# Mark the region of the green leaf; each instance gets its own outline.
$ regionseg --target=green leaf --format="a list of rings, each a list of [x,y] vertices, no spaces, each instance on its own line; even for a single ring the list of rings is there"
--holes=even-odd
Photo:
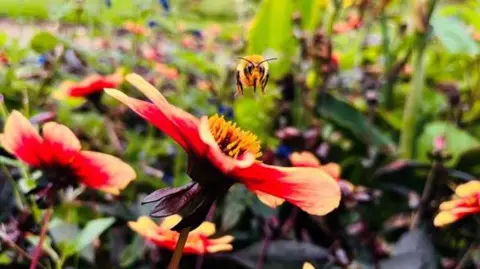
[[[107,229],[115,222],[115,218],[109,217],[111,218],[103,218],[94,220],[87,223],[86,227],[82,230],[78,236],[75,241],[75,250],[77,253],[83,250],[86,246],[90,244],[96,239]]]
[[[127,247],[123,249],[120,259],[120,266],[123,268],[127,267],[131,268],[131,266],[135,261],[141,257],[145,246],[142,239],[137,235],[136,235],[132,243],[127,246]]]
[[[293,1],[289,0],[266,0],[263,1],[248,33],[248,46],[247,50],[248,54],[263,54],[270,53],[271,50],[279,60],[271,62],[271,71],[270,73],[272,78],[278,78],[282,76],[290,69],[291,63],[290,57],[295,52],[296,42],[292,35],[292,22],[291,18],[293,11]]]
[[[222,223],[222,230],[229,230],[237,224],[246,208],[250,199],[252,198],[253,194],[248,191],[243,185],[235,184],[230,190],[226,198],[224,208],[223,206]]]
[[[48,32],[45,31],[37,33],[31,40],[30,43],[31,48],[37,52],[41,54],[45,53],[49,51],[53,50],[58,43],[59,42],[57,38],[52,34]]]
[[[432,145],[435,137],[446,135],[446,150],[451,154],[453,158],[448,164],[455,164],[460,156],[466,152],[480,146],[480,141],[465,131],[457,128],[455,125],[445,122],[433,122],[426,125],[424,130],[417,141],[417,158],[426,161],[428,160],[427,154],[432,150]]]
[[[0,255],[0,264],[5,265],[7,265],[11,263],[12,261],[10,257],[9,258],[8,253],[5,252]]]
[[[460,21],[452,17],[437,17],[432,18],[432,23],[435,35],[442,43],[451,53],[459,53],[457,54],[465,53],[473,56],[478,54],[480,49],[477,44],[469,34],[466,30],[467,26]]]
[[[305,30],[309,31],[313,31],[318,25],[319,22],[321,18],[320,13],[322,10],[319,5],[317,0],[300,0],[299,2],[298,0],[298,5],[297,9],[298,9],[301,15],[302,22],[302,26]]]
[[[338,99],[329,94],[318,95],[316,107],[316,112],[319,117],[326,119],[347,130],[353,133],[356,137],[358,139],[366,144],[371,144],[387,152],[390,152],[394,150],[394,144],[390,137],[381,132],[380,130],[370,124],[364,115],[346,102]]]

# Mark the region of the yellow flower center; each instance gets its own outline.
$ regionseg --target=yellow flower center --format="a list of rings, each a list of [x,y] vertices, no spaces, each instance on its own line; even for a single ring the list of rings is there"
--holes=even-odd
[[[257,158],[263,154],[260,151],[261,148],[257,136],[248,131],[243,130],[230,121],[226,121],[223,116],[219,116],[217,113],[213,116],[209,117],[209,127],[212,134],[215,140],[219,146],[222,151],[227,155],[233,158],[237,158],[240,155],[247,152],[253,154]]]

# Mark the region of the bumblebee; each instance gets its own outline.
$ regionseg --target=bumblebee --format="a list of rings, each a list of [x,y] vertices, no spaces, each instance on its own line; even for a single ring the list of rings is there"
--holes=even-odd
[[[244,57],[237,58],[242,60],[237,66],[235,74],[236,80],[236,91],[235,96],[239,95],[243,95],[243,91],[244,87],[248,87],[253,86],[254,91],[255,93],[258,85],[261,89],[263,94],[265,94],[265,88],[269,78],[268,67],[268,61],[275,60],[277,59],[275,58],[264,59],[264,57],[260,55],[251,55]]]

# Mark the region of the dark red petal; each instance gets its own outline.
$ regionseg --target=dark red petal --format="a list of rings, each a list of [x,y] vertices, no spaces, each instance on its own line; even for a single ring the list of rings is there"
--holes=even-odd
[[[193,187],[194,187],[195,183],[196,182],[191,182],[187,184],[180,187],[168,187],[157,190],[145,197],[142,201],[142,205],[151,203],[156,202],[165,197],[174,194],[187,191]]]
[[[205,221],[207,215],[212,205],[216,198],[215,196],[202,195],[198,197],[201,199],[197,199],[190,205],[193,206],[188,211],[182,210],[183,219],[176,225],[171,230],[179,232],[188,227],[192,230],[197,228],[201,223]]]
[[[301,167],[280,167],[267,165],[260,163],[253,163],[250,167],[242,169],[237,169],[231,174],[239,181],[246,185],[250,190],[263,192],[286,200],[302,209],[308,213],[315,215],[324,215],[336,208],[339,204],[341,196],[340,189],[337,182],[331,176],[321,169],[317,168]]]
[[[97,152],[83,151],[78,153],[71,165],[75,173],[80,178],[81,182],[91,188],[100,190],[117,195],[119,194],[120,190],[124,189],[129,183],[135,179],[136,175],[135,171],[127,164],[116,157],[110,155]]]
[[[39,166],[41,161],[42,149],[42,139],[31,123],[19,112],[15,110],[9,116],[6,121],[3,134],[0,135],[0,141],[5,150],[24,162],[32,166]]]
[[[160,218],[169,216],[177,213],[184,208],[198,196],[201,193],[202,189],[198,183],[192,181],[191,187],[175,192],[163,197],[153,209],[150,214],[152,217],[156,217]]]

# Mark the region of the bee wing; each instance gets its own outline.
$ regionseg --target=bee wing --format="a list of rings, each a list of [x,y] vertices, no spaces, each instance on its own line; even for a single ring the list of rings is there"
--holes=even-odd
[[[236,84],[236,91],[235,96],[239,95],[243,95],[243,87],[242,83],[240,79],[240,71],[236,70],[235,72]]]
[[[266,74],[263,79],[262,81],[261,79],[261,85],[262,93],[265,94],[265,89],[269,79],[269,73],[266,73]]]

